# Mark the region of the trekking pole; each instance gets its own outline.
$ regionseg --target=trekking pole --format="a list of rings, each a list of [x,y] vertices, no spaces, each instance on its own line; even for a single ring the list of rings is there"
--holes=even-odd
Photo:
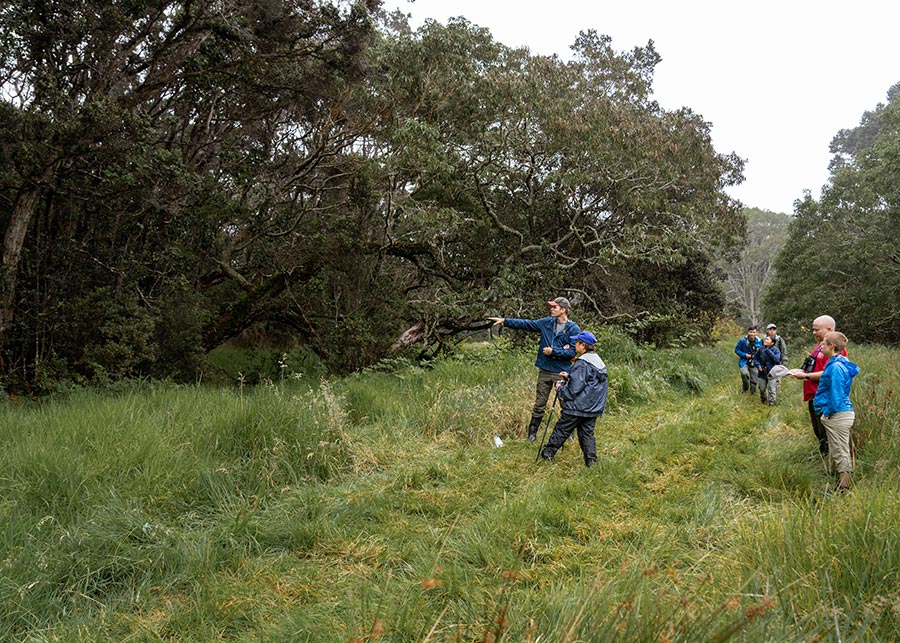
[[[536,457],[535,462],[539,460],[549,426],[556,403],[558,395],[558,388],[554,387],[554,396],[544,429],[539,446]]]

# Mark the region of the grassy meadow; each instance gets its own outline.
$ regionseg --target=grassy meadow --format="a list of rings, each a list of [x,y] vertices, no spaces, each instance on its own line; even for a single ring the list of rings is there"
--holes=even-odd
[[[424,368],[398,362],[340,379],[291,378],[249,386],[186,386],[146,383],[112,393],[77,391],[41,404],[0,404],[0,641],[134,641],[463,642],[900,641],[900,351],[851,344],[851,358],[863,368],[854,385],[856,465],[852,492],[837,496],[816,448],[797,380],[784,381],[777,407],[737,393],[740,383],[731,341],[715,347],[654,352],[610,331],[600,334],[599,351],[608,364],[611,381],[609,411],[597,424],[599,465],[585,470],[576,442],[569,442],[552,463],[536,462],[537,445],[522,438],[532,399],[533,356],[496,345],[474,347]],[[495,432],[506,446],[493,447]]]

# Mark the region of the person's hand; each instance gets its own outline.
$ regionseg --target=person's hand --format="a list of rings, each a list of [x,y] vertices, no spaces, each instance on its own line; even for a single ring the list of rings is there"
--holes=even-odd
[[[554,386],[557,390],[559,389],[565,384],[566,380],[564,378],[563,380],[559,380],[555,381]]]
[[[805,379],[806,373],[797,367],[796,369],[792,369],[786,374],[792,377],[798,379]]]
[[[567,372],[560,372],[559,374],[563,379],[564,380],[568,378],[569,377],[569,373]]]
[[[550,347],[545,347],[541,350],[545,356],[551,356],[554,350]]]
[[[488,317],[489,320],[493,321],[494,325],[502,325],[506,319],[502,317]]]

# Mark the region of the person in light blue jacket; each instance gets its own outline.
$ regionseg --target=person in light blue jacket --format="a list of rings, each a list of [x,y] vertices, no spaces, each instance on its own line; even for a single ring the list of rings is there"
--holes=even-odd
[[[822,423],[826,431],[829,451],[838,474],[837,489],[842,492],[850,487],[852,468],[850,449],[850,431],[855,419],[855,411],[849,398],[853,379],[860,371],[859,367],[841,354],[847,346],[847,337],[839,332],[831,332],[825,335],[821,346],[822,354],[829,359],[819,380],[818,387],[813,401],[816,412],[820,414]]]
[[[604,412],[608,393],[608,378],[606,366],[600,356],[595,352],[596,338],[590,331],[583,331],[572,338],[578,355],[570,371],[559,373],[563,380],[558,387],[558,395],[561,400],[562,412],[550,438],[540,452],[540,457],[550,461],[572,433],[576,430],[585,465],[590,468],[597,460],[594,429],[596,421]]]
[[[498,317],[488,317],[495,323],[506,327],[540,334],[540,341],[535,365],[539,370],[535,393],[535,400],[527,433],[528,441],[534,441],[546,408],[550,393],[556,382],[562,379],[559,373],[570,371],[576,353],[572,337],[580,332],[579,326],[567,318],[571,305],[569,300],[563,297],[558,297],[546,303],[550,306],[549,316],[535,320]]]

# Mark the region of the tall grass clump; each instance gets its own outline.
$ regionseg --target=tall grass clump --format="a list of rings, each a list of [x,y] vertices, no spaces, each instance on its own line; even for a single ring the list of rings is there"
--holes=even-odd
[[[876,473],[887,476],[900,474],[897,464],[900,460],[900,352],[877,346],[862,346],[850,345],[850,359],[860,365],[860,374],[853,380],[852,399],[856,413],[856,421],[852,433],[852,439],[857,451],[861,471]]]
[[[250,517],[290,488],[326,480],[346,470],[351,458],[341,402],[327,382],[316,388],[267,386],[236,390],[148,385],[141,393],[111,395],[82,391],[62,401],[0,411],[4,429],[0,435],[0,494],[6,527],[0,546],[0,559],[6,561],[0,592],[3,615],[0,637],[21,638],[23,632],[71,614],[95,615],[154,587],[180,591],[238,561],[257,547],[247,526]]]
[[[900,541],[896,538],[900,525],[900,504],[895,489],[889,490],[866,487],[854,491],[855,496],[845,502],[815,500],[794,504],[763,520],[749,522],[742,531],[746,573],[756,587],[766,587],[778,595],[781,602],[790,607],[791,623],[808,636],[816,639],[881,641],[894,640],[900,628]]]

